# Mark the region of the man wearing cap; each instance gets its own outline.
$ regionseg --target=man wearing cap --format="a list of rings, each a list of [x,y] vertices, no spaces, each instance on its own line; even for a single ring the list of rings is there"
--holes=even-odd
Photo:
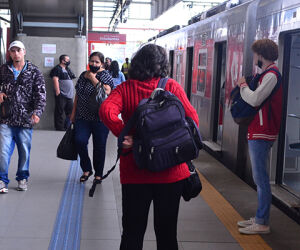
[[[54,120],[55,130],[62,131],[66,130],[70,123],[70,116],[72,112],[73,106],[74,89],[74,85],[72,79],[76,78],[74,74],[69,67],[70,63],[70,57],[67,55],[62,55],[58,58],[60,63],[53,68],[50,73],[50,77],[52,78],[54,86],[55,96],[55,105]],[[65,122],[63,117],[65,112],[66,117]]]
[[[26,50],[24,44],[20,41],[13,41],[10,45],[8,50],[10,57],[10,61],[0,66],[0,105],[8,99],[11,112],[6,116],[0,116],[0,193],[8,193],[7,186],[9,182],[8,175],[8,171],[10,160],[16,143],[19,156],[16,177],[18,184],[17,190],[22,191],[27,190],[27,182],[29,175],[29,164],[32,135],[33,126],[39,122],[46,105],[46,91],[44,78],[42,74],[35,65],[25,59]]]

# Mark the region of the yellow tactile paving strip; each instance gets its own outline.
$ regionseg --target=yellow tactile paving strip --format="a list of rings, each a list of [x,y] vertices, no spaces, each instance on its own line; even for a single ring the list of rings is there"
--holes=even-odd
[[[205,201],[228,230],[233,237],[240,245],[244,250],[249,250],[273,249],[258,235],[243,235],[238,232],[237,221],[244,220],[239,214],[229,203],[207,180],[201,173],[199,173],[203,188],[200,194]]]

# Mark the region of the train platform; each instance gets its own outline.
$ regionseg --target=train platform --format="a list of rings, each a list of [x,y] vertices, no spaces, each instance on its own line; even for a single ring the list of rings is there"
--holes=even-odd
[[[78,182],[81,172],[80,167],[77,161],[67,161],[56,158],[56,148],[64,132],[36,130],[33,134],[30,168],[31,173],[27,192],[16,191],[17,183],[14,178],[17,167],[17,151],[13,154],[9,171],[10,181],[8,194],[0,194],[0,250],[41,250],[45,249],[96,250],[119,250],[121,235],[121,188],[118,168],[98,186],[93,197],[88,197],[88,191],[92,184],[92,177],[84,185]],[[193,162],[201,173],[201,178],[203,185],[203,190],[199,196],[189,202],[181,201],[178,225],[179,250],[188,250],[211,249],[215,250],[262,249],[295,250],[300,248],[300,226],[281,211],[272,205],[270,222],[271,234],[265,235],[242,235],[238,233],[236,222],[241,219],[247,219],[254,215],[257,203],[255,191],[203,150],[198,159]],[[153,223],[152,211],[150,211],[148,225],[144,241],[144,250],[156,250],[156,244]],[[114,164],[116,157],[116,138],[110,133],[108,139],[105,172]]]

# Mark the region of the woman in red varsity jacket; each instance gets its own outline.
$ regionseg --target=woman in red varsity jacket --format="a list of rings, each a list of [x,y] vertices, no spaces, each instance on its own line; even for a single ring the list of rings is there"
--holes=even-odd
[[[279,70],[274,62],[278,57],[278,46],[272,40],[266,39],[254,41],[252,48],[254,55],[254,63],[261,69],[262,73],[259,80],[259,84],[255,91],[249,89],[244,77],[238,80],[238,84],[240,87],[240,92],[243,99],[249,104],[254,107],[260,106],[264,100],[268,99],[262,107],[257,113],[255,117],[248,127],[248,144],[249,152],[252,168],[252,173],[254,181],[257,186],[258,202],[258,206],[255,217],[245,221],[238,221],[239,232],[245,234],[261,234],[270,232],[269,221],[270,209],[272,197],[267,168],[269,157],[269,153],[274,141],[276,140],[279,131],[281,120],[282,110],[283,92],[282,85],[268,98],[279,80],[278,72],[271,69]],[[263,73],[269,69],[270,71]]]
[[[123,250],[141,250],[143,247],[143,239],[146,228],[150,204],[153,200],[154,214],[154,225],[158,250],[177,250],[177,222],[180,199],[182,192],[183,184],[183,180],[191,175],[186,164],[181,164],[160,172],[151,172],[145,169],[139,169],[134,161],[133,154],[130,153],[126,155],[121,155],[120,162],[120,176],[122,187],[122,210],[123,214],[122,221],[123,230],[120,249]],[[169,66],[165,50],[161,47],[153,44],[149,44],[141,48],[136,54],[132,60],[129,72],[129,79],[118,86],[102,104],[100,110],[100,117],[106,126],[111,130],[114,135],[119,136],[121,131],[132,115],[142,99],[149,98],[152,92],[157,86],[159,79],[167,76]],[[183,88],[174,79],[169,79],[166,85],[165,89],[178,97],[181,101],[184,107],[186,115],[190,117],[198,124],[198,115],[188,100]],[[126,136],[123,144],[123,148],[127,148],[128,152],[132,146],[132,136]],[[121,113],[124,123],[117,117]]]

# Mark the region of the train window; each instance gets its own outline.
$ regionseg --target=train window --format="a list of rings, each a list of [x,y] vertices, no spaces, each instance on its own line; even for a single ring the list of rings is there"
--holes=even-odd
[[[181,83],[181,71],[182,61],[183,57],[182,59],[182,54],[178,54],[176,58],[176,81],[180,83]]]
[[[197,78],[197,92],[198,92],[203,95],[204,95],[206,82],[206,76],[207,58],[207,50],[200,50],[199,52],[198,61]]]

